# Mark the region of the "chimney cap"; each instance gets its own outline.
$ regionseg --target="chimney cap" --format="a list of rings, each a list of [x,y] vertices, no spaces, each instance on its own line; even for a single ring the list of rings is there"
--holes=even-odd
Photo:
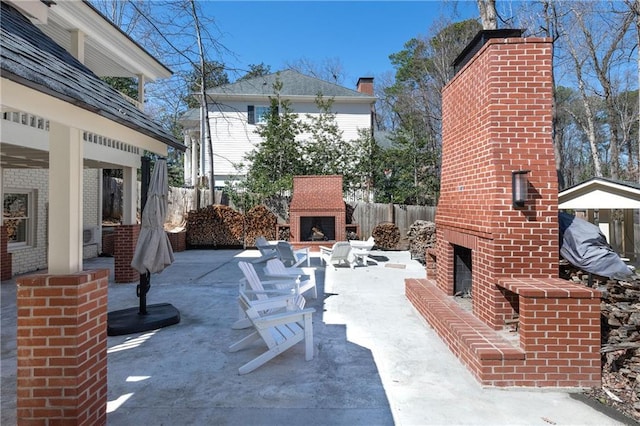
[[[454,68],[454,73],[457,73],[481,48],[489,39],[500,38],[518,38],[522,36],[523,29],[497,29],[493,30],[481,30],[476,35],[455,59],[452,64]]]

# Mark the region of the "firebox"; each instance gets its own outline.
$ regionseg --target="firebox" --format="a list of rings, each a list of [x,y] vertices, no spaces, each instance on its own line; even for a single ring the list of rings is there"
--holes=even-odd
[[[300,217],[300,233],[302,241],[320,241],[335,240],[335,216],[329,216],[325,217],[319,216],[315,216],[311,217]]]
[[[472,253],[471,249],[460,246],[454,245],[454,295],[464,297],[471,297],[472,277]]]

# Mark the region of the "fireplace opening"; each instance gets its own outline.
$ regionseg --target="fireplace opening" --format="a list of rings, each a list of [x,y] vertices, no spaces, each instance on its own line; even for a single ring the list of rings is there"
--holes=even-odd
[[[454,245],[454,296],[458,296],[467,298],[471,298],[472,278],[472,250],[465,247]]]
[[[335,216],[314,216],[312,217],[300,217],[300,241],[322,241],[335,240]]]

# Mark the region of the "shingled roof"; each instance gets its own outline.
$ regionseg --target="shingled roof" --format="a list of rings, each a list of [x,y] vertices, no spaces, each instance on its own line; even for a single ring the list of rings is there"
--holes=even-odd
[[[302,74],[293,70],[286,70],[263,76],[256,77],[217,87],[207,90],[207,95],[220,95],[269,96],[274,94],[274,84],[279,80],[282,84],[280,95],[286,97],[307,96],[314,97],[319,93],[326,97],[342,98],[340,97],[361,98],[364,100],[374,101],[375,97],[332,83]]]
[[[187,148],[163,128],[130,103],[115,89],[104,82],[85,66],[41,31],[17,10],[3,1],[1,5],[0,22],[1,31],[0,38],[0,76],[97,114],[155,139],[183,151]]]

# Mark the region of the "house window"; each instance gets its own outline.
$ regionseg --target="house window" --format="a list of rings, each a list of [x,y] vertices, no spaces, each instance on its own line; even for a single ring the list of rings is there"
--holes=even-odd
[[[270,107],[264,106],[260,106],[248,105],[248,124],[265,124],[267,120],[270,111]]]
[[[24,190],[8,190],[4,193],[3,206],[3,224],[7,227],[9,248],[13,248],[33,245],[33,227],[35,226],[34,215],[34,191]]]

